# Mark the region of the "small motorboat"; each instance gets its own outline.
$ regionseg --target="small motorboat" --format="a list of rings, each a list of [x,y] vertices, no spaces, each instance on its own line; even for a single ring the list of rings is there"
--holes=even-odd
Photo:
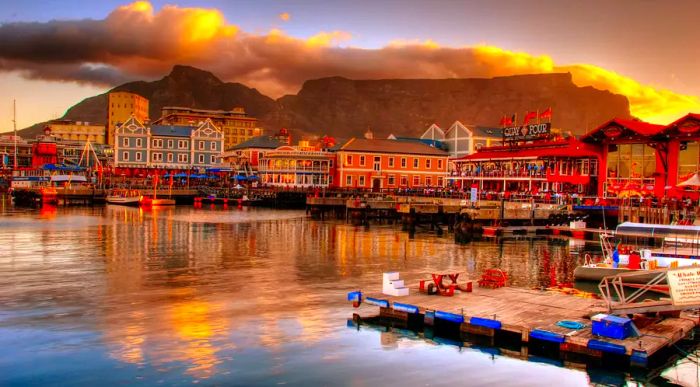
[[[132,206],[138,206],[140,201],[141,196],[139,190],[117,189],[113,189],[106,198],[106,202],[109,204],[123,205]]]
[[[147,207],[170,206],[174,206],[176,203],[174,199],[161,198],[151,197],[142,197],[139,203],[142,206]]]

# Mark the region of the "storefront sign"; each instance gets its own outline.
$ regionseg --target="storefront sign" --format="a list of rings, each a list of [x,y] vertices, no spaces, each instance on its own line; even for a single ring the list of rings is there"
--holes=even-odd
[[[622,133],[622,129],[618,127],[614,126],[610,126],[612,127],[604,128],[603,132],[607,137],[612,138],[619,137]]]
[[[545,138],[549,136],[551,132],[551,123],[543,123],[539,124],[533,124],[515,127],[503,128],[503,135],[504,141],[527,141],[537,139]]]
[[[698,305],[700,304],[700,268],[696,267],[691,268],[675,270],[669,270],[667,274],[667,278],[669,286],[673,305],[677,306]]]

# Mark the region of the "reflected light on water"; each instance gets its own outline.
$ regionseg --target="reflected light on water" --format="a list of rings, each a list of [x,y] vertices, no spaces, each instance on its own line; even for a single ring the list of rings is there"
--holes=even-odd
[[[212,384],[350,384],[381,385],[398,383],[385,375],[387,368],[410,374],[412,383],[429,384],[447,368],[456,375],[469,374],[475,382],[537,380],[530,363],[512,359],[496,361],[475,350],[465,353],[416,337],[410,332],[354,331],[346,328],[346,320],[354,312],[345,301],[346,291],[380,286],[382,272],[396,270],[410,284],[435,271],[458,271],[473,279],[489,267],[506,269],[515,286],[540,287],[571,283],[573,267],[583,259],[567,246],[546,240],[496,241],[490,240],[459,246],[453,243],[449,234],[442,238],[420,233],[412,240],[395,225],[372,225],[370,231],[340,222],[319,222],[308,220],[303,212],[213,207],[186,207],[149,209],[110,206],[87,208],[60,206],[50,218],[43,218],[40,212],[6,208],[0,222],[0,290],[0,346],[13,354],[11,367],[0,361],[0,384],[33,384],[35,372],[25,376],[20,370],[32,368],[41,352],[40,373],[58,378],[65,374],[85,374],[85,385],[99,383],[115,384],[139,381],[147,385],[205,380]],[[576,375],[574,384],[581,385],[585,372],[538,366],[549,376],[543,382]],[[41,333],[14,342],[14,334],[29,328]],[[74,342],[63,338],[60,331],[83,335]],[[62,364],[59,360],[73,357],[87,360]]]

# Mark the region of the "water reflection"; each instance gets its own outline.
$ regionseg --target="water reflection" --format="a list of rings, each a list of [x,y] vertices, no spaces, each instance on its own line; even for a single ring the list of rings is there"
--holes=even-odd
[[[0,361],[0,382],[37,382],[19,370],[32,368],[39,350],[50,365],[63,358],[86,358],[84,362],[68,362],[38,369],[44,374],[56,376],[84,371],[84,384],[125,382],[174,383],[184,378],[222,384],[235,380],[239,384],[280,383],[315,384],[395,384],[401,381],[386,378],[386,367],[407,367],[394,353],[401,353],[413,359],[411,371],[426,374],[414,381],[428,383],[439,373],[438,363],[448,362],[455,373],[471,372],[476,380],[514,381],[533,377],[532,371],[511,362],[491,364],[491,371],[480,371],[463,359],[452,359],[453,353],[407,332],[373,332],[370,338],[342,328],[350,312],[343,295],[350,289],[377,287],[383,271],[399,270],[408,282],[415,282],[433,271],[464,271],[474,278],[490,266],[504,268],[517,286],[546,287],[572,283],[572,270],[582,259],[582,254],[572,254],[569,245],[545,240],[485,241],[457,247],[450,238],[419,233],[414,240],[392,226],[372,226],[369,231],[338,222],[308,221],[303,212],[213,207],[151,209],[108,206],[104,207],[60,207],[48,213],[6,207],[0,221],[0,320],[0,347],[13,352],[12,361]],[[572,370],[546,369],[553,382]],[[41,334],[18,341],[14,338],[28,328]],[[59,332],[79,334],[79,339],[66,340]]]

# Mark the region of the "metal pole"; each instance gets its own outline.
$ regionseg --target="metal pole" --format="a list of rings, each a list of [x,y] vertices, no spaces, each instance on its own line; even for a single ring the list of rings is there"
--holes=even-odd
[[[18,153],[17,148],[17,136],[16,115],[16,99],[14,99],[13,102],[13,117],[14,139],[14,169],[16,170],[18,165],[17,164],[17,157]]]

